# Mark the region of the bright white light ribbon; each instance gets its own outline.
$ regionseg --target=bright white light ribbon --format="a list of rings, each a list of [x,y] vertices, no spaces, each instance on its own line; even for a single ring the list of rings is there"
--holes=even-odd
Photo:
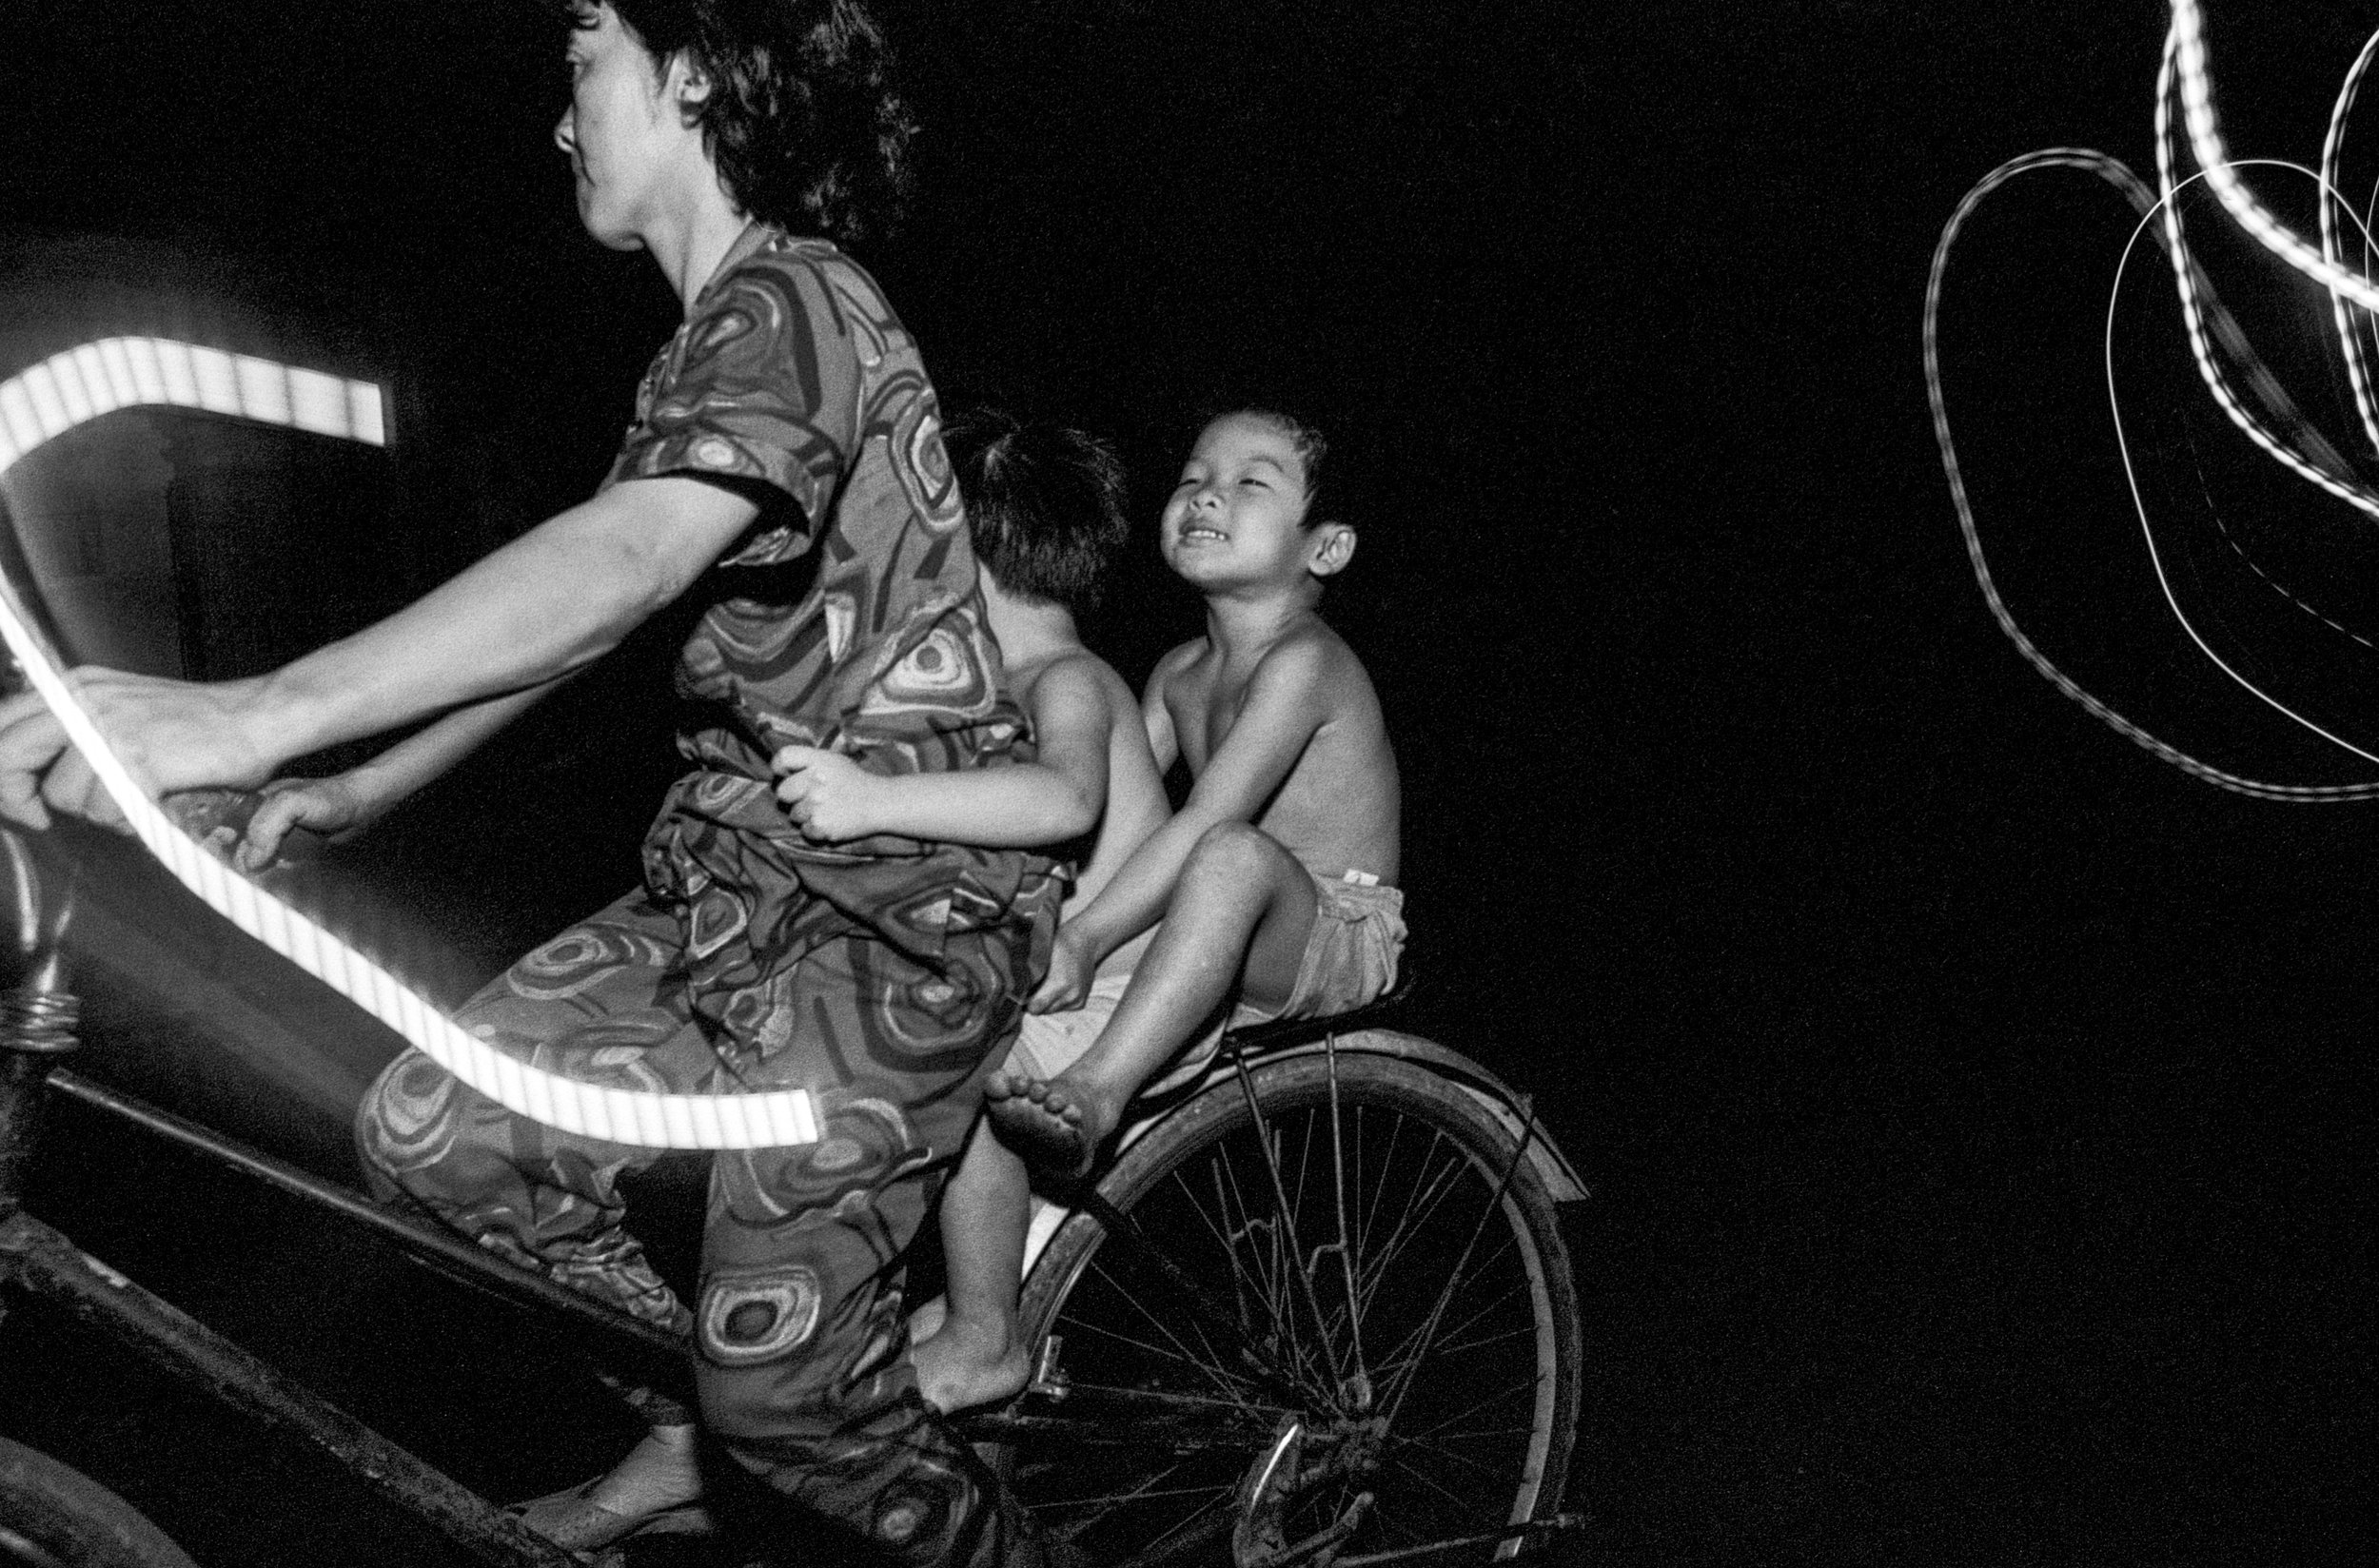
[[[2177,69],[2184,122],[2194,155],[2205,172],[2208,184],[2225,207],[2248,233],[2297,270],[2365,309],[2379,312],[2379,286],[2364,276],[2332,262],[2280,223],[2244,186],[2222,142],[2212,103],[2200,8],[2193,0],[2173,0],[2172,45]]]
[[[139,788],[78,703],[24,615],[16,587],[0,575],[0,636],[146,847],[187,887],[245,931],[363,1007],[461,1080],[515,1113],[569,1132],[628,1145],[690,1148],[750,1148],[815,1143],[819,1135],[812,1097],[806,1090],[715,1095],[665,1094],[590,1086],[521,1062],[471,1034],[373,961],[270,892],[238,874],[185,833]],[[52,356],[0,384],[0,476],[49,439],[108,411],[145,405],[199,409],[380,445],[386,444],[382,395],[377,385],[169,340],[115,337]]]
[[[2330,265],[2342,265],[2336,220],[2338,210],[2354,215],[2337,187],[2346,128],[2362,80],[2379,50],[2379,32],[2374,32],[2366,42],[2343,82],[2332,108],[2320,166],[2319,212],[2323,260]],[[2356,410],[2367,440],[2374,451],[2379,451],[2379,404],[2375,406],[2362,345],[2362,320],[2350,314],[2346,298],[2333,287],[2330,292],[2333,320]],[[2369,233],[2364,233],[2364,253],[2368,257],[2373,252]]]

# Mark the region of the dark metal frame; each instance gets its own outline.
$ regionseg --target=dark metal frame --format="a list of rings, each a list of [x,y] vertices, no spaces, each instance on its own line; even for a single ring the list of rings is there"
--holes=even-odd
[[[72,902],[70,886],[45,904],[35,858],[23,838],[0,828],[0,893],[14,892],[14,983],[0,990],[0,1285],[18,1286],[110,1336],[152,1365],[266,1424],[313,1444],[366,1485],[479,1559],[506,1568],[570,1568],[580,1560],[410,1452],[78,1247],[23,1207],[23,1175],[38,1147],[49,1094],[58,1092],[365,1227],[431,1268],[541,1317],[603,1364],[667,1381],[682,1374],[688,1352],[682,1342],[627,1314],[507,1264],[433,1225],[411,1219],[208,1128],[76,1074],[62,1064],[75,1051],[78,1005],[69,987],[62,940]],[[987,1412],[958,1422],[966,1437],[992,1443],[1031,1434],[1093,1443],[1161,1423],[1184,1443],[1262,1444],[1273,1417],[1292,1420],[1301,1396],[1273,1378],[1250,1351],[1249,1367],[1284,1402],[1256,1421],[1153,1393],[1077,1386],[1047,1390],[1063,1401],[1041,1413]],[[1070,1201],[1097,1219],[1114,1242],[1174,1283],[1187,1305],[1227,1342],[1241,1341],[1229,1312],[1110,1203],[1085,1185]],[[1255,1026],[1231,1032],[1224,1048],[1245,1079],[1246,1064],[1271,1052],[1369,1027],[1401,1005],[1411,989],[1408,980],[1371,1005],[1335,1017]],[[1489,1536],[1347,1563],[1384,1561],[1575,1526],[1570,1516]],[[1327,1560],[1338,1554],[1317,1539],[1264,1561]],[[1512,1167],[1536,1139],[1532,1115]]]
[[[24,1208],[24,1174],[38,1147],[49,1092],[59,1091],[368,1226],[423,1262],[550,1319],[558,1327],[589,1342],[608,1362],[683,1364],[684,1349],[659,1330],[496,1260],[450,1236],[376,1207],[357,1195],[214,1132],[82,1078],[60,1065],[76,1049],[77,1003],[69,989],[61,940],[70,909],[70,889],[46,905],[33,857],[15,833],[0,830],[0,867],[15,892],[15,983],[0,992],[0,1282],[49,1301],[78,1322],[107,1333],[150,1364],[323,1451],[373,1491],[413,1515],[480,1560],[508,1568],[569,1568],[580,1560],[418,1457],[98,1260]]]

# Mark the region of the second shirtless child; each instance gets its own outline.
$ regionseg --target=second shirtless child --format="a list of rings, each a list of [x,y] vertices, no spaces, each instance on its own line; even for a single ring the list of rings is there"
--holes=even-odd
[[[933,778],[871,774],[838,755],[795,746],[777,753],[778,796],[807,836],[836,842],[884,833],[979,846],[1036,846],[1078,866],[1064,909],[1090,903],[1169,812],[1161,778],[1130,685],[1081,643],[1074,617],[1096,606],[1127,535],[1120,467],[1107,448],[1075,431],[983,413],[954,420],[945,435],[977,557],[988,621],[1000,646],[1009,689],[1032,720],[1037,763]],[[1014,1323],[1030,1201],[1024,1165],[978,1123],[944,1196],[940,1225],[950,1267],[946,1310],[919,1309],[913,1353],[921,1397],[944,1412],[1002,1400],[1024,1386],[1030,1366]],[[1097,970],[1091,1008],[1025,1017],[1010,1061],[1054,1072],[1090,1045],[1144,943],[1122,944]]]
[[[1152,674],[1141,706],[1159,767],[1184,760],[1194,781],[1181,811],[1152,832],[1086,905],[1068,904],[1035,1009],[1079,1005],[1111,957],[1154,925],[1156,931],[1099,1038],[1073,1065],[1047,1079],[1017,1070],[1017,1057],[987,1082],[987,1113],[1006,1140],[1052,1176],[1082,1177],[1137,1089],[1236,999],[1239,1019],[1327,1015],[1365,1004],[1392,987],[1405,934],[1398,889],[1400,779],[1379,704],[1361,660],[1317,613],[1325,579],[1348,564],[1356,533],[1322,506],[1324,443],[1317,432],[1280,413],[1246,409],[1215,419],[1203,429],[1163,516],[1161,544],[1167,563],[1206,599],[1207,633],[1167,654]]]

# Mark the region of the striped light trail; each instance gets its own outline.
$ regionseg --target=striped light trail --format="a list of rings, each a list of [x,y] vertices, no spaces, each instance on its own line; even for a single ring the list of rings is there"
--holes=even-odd
[[[366,1009],[461,1080],[515,1113],[569,1132],[639,1147],[746,1149],[813,1143],[818,1135],[813,1099],[806,1090],[715,1095],[661,1094],[591,1086],[521,1063],[468,1033],[436,1007],[344,941],[206,851],[145,794],[103,739],[23,613],[24,597],[0,568],[0,637],[146,847],[186,887],[245,931]],[[0,382],[0,476],[50,439],[109,412],[133,406],[203,410],[384,447],[387,440],[382,393],[378,385],[168,339],[118,336],[57,353]]]

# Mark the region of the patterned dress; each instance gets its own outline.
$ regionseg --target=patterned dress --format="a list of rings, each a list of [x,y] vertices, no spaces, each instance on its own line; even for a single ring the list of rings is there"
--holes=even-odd
[[[931,388],[915,348],[870,278],[830,245],[754,225],[734,246],[646,377],[610,483],[668,474],[709,478],[763,501],[760,519],[703,579],[708,607],[682,650],[676,679],[701,717],[678,740],[693,769],[672,787],[644,842],[644,886],[524,957],[458,1014],[465,1028],[540,1068],[656,1093],[812,1089],[823,1129],[812,1146],[718,1153],[713,1166],[698,1300],[681,1303],[623,1227],[618,1178],[658,1153],[567,1134],[511,1115],[409,1051],[364,1096],[358,1141],[372,1185],[525,1265],[694,1338],[703,1421],[772,1483],[916,1563],[1039,1562],[1037,1537],[992,1477],[917,1400],[905,1346],[899,1258],[927,1211],[933,1184],[960,1154],[981,1090],[1045,962],[1062,884],[1047,858],[889,836],[826,847],[803,840],[775,798],[767,756],[789,740],[836,749],[884,774],[1002,766],[1030,757],[1026,720],[1005,693]]]

